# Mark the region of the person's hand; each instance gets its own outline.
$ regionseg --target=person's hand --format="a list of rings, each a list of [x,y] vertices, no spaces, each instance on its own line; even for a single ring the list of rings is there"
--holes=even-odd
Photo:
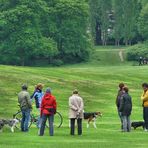
[[[77,120],[80,116],[80,113],[78,111],[76,117],[77,115]]]

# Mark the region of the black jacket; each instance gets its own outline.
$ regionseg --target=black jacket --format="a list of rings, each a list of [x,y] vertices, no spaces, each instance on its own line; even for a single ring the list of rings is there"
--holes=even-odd
[[[121,99],[119,110],[121,113],[121,115],[125,116],[129,116],[131,114],[132,108],[132,100],[131,96],[127,93],[124,93]]]

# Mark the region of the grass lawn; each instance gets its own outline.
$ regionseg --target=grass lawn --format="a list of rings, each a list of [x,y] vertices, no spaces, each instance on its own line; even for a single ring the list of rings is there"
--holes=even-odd
[[[3,133],[0,133],[0,148],[17,148],[43,147],[66,148],[72,148],[76,147],[81,148],[104,148],[108,147],[115,148],[146,148],[148,145],[147,139],[148,137],[148,133],[143,132],[142,127],[129,133],[120,133],[120,122],[116,110],[115,101],[118,83],[123,82],[130,88],[130,93],[133,99],[133,109],[131,117],[131,121],[138,121],[142,120],[142,110],[140,98],[142,92],[141,83],[148,81],[148,66],[134,66],[130,63],[125,62],[121,63],[118,56],[117,49],[115,49],[112,53],[110,49],[103,51],[98,49],[97,54],[93,56],[92,60],[84,64],[70,65],[58,68],[44,67],[28,67],[6,66],[0,65],[0,118],[11,118],[13,113],[17,112],[17,94],[20,90],[21,84],[26,83],[29,85],[29,92],[32,93],[34,89],[34,85],[39,82],[43,83],[45,84],[44,91],[46,87],[51,87],[54,95],[56,96],[58,104],[58,110],[63,115],[64,121],[63,125],[60,129],[55,129],[55,137],[49,137],[47,129],[44,137],[38,137],[36,128],[31,128],[29,133],[22,133],[18,130],[14,133],[10,132],[9,128],[5,127]],[[88,130],[86,127],[86,121],[83,122],[83,136],[78,136],[76,135],[71,137],[69,134],[68,121],[68,99],[73,89],[78,88],[79,91],[84,100],[85,107],[85,111],[101,111],[103,115],[102,118],[98,118],[97,123],[97,129],[94,129],[92,124]],[[35,112],[34,108],[33,112]]]

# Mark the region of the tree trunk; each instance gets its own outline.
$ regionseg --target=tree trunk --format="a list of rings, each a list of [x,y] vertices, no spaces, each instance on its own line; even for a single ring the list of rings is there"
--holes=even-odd
[[[125,45],[128,46],[128,40],[126,38],[125,43]]]
[[[96,22],[95,33],[96,37],[95,42],[96,45],[101,45],[101,41],[102,43],[101,38],[101,25],[97,20]]]

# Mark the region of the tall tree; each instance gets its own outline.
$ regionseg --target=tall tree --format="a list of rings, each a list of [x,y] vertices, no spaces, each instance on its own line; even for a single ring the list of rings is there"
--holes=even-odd
[[[27,0],[9,0],[5,3],[4,4],[2,0],[0,1],[1,6],[0,21],[0,27],[2,31],[0,33],[1,44],[0,49],[1,54],[4,63],[9,64],[27,65],[31,63],[31,59],[35,57],[47,57],[47,58],[54,55],[56,50],[56,43],[50,38],[44,37],[42,34],[41,29],[39,25],[41,16],[42,16],[46,17],[48,12],[48,8],[45,2],[38,0],[29,1]]]
[[[102,44],[101,35],[101,9],[100,0],[89,0],[89,4],[90,20],[90,28],[93,39],[95,45],[98,45]]]
[[[143,8],[140,14],[138,25],[138,28],[141,35],[143,36],[144,40],[148,40],[148,2]]]
[[[57,31],[55,35],[55,39],[57,43],[57,47],[60,53],[60,58],[66,62],[72,62],[81,61],[87,59],[89,56],[89,40],[87,32],[88,26],[88,5],[84,0],[78,1],[80,0],[56,0],[56,3],[54,7],[55,11],[55,19]]]
[[[123,5],[123,36],[125,44],[126,45],[131,44],[132,37],[133,39],[135,35],[135,26],[137,19],[137,12],[136,14],[138,4],[138,0],[123,0],[122,7]]]
[[[101,11],[101,23],[102,37],[102,44],[105,45],[107,44],[108,36],[108,30],[110,25],[110,21],[109,14],[111,13],[112,7],[112,1],[110,0],[102,0],[100,1]]]
[[[123,29],[122,31],[123,25],[123,13],[122,4],[123,0],[114,0],[113,8],[114,8],[115,23],[114,24],[114,33],[115,41],[115,45],[118,45],[119,47],[120,43],[121,38],[122,40],[123,34]]]

